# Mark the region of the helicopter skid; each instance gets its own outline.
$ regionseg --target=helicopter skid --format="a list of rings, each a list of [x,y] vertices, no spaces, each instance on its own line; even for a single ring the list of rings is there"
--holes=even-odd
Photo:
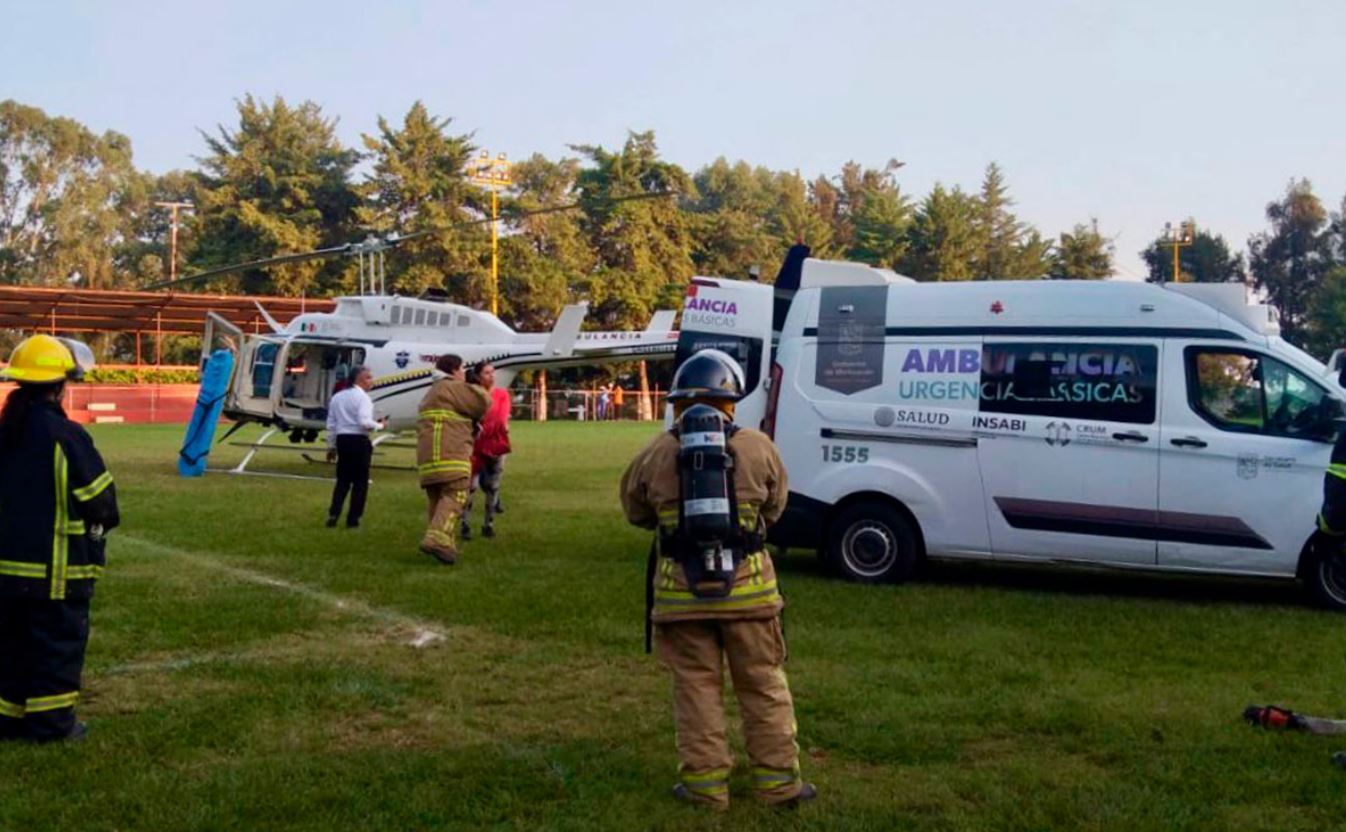
[[[249,449],[240,462],[234,468],[210,468],[209,472],[240,475],[265,476],[279,478],[328,482],[334,478],[326,476],[249,470],[250,466],[260,451],[275,451],[299,453],[304,460],[312,464],[331,465],[325,459],[315,456],[312,448],[295,447],[291,444],[281,445],[268,445],[268,440],[278,433],[285,434],[289,429],[285,427],[271,427],[254,442],[232,442],[228,444]],[[372,464],[371,468],[407,471],[415,470],[415,466],[407,466],[384,464]],[[372,444],[375,449],[398,435],[394,433],[385,433],[373,438]],[[389,443],[387,447],[416,447],[405,443]],[[381,454],[381,451],[375,450],[374,454]]]

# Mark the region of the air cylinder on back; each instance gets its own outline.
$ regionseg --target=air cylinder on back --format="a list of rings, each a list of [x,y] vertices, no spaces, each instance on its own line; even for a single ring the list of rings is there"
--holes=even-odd
[[[717,409],[698,403],[687,409],[678,420],[680,447],[678,462],[681,482],[683,525],[682,530],[685,538],[699,545],[725,544],[732,539],[734,532],[728,478],[732,466],[726,447],[727,438],[725,418]]]

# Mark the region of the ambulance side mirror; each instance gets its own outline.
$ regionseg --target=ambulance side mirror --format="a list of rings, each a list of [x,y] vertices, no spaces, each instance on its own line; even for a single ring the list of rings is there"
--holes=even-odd
[[[1335,376],[1339,384],[1346,383],[1346,349],[1338,348],[1333,351],[1325,362],[1326,370],[1325,375]]]

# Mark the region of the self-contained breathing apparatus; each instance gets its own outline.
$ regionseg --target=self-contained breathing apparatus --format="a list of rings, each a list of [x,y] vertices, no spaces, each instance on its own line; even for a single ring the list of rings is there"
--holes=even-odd
[[[727,445],[738,429],[724,413],[703,401],[735,402],[744,395],[742,371],[727,354],[710,349],[697,352],[679,367],[668,397],[670,402],[696,401],[679,415],[670,433],[680,442],[677,463],[680,483],[677,527],[661,530],[649,556],[646,586],[646,653],[651,647],[650,617],[654,600],[653,581],[658,556],[669,557],[682,567],[690,593],[699,598],[725,598],[733,591],[739,562],[763,548],[765,540],[760,528],[745,529],[741,523],[734,483],[734,458]]]
[[[747,556],[761,548],[763,541],[761,534],[747,531],[741,526],[733,476],[734,460],[727,446],[737,428],[712,406],[698,404],[686,409],[673,431],[680,444],[678,463],[681,495],[677,528],[661,537],[661,552],[682,565],[691,592],[699,598],[720,598],[728,596],[733,589],[738,565]]]

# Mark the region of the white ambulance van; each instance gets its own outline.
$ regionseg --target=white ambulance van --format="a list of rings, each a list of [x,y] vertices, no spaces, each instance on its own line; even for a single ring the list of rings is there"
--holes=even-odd
[[[919,283],[867,266],[810,260],[800,262],[795,292],[744,281],[696,278],[685,300],[678,358],[707,346],[725,350],[745,364],[749,394],[739,407],[737,422],[771,431],[790,473],[790,508],[771,536],[780,545],[819,549],[843,576],[862,582],[905,581],[923,558],[990,560],[1301,579],[1323,602],[1346,609],[1346,571],[1313,560],[1307,551],[1346,389],[1324,365],[1281,339],[1271,309],[1246,303],[1243,285],[1183,284],[1162,286],[1118,281],[1034,281]]]

